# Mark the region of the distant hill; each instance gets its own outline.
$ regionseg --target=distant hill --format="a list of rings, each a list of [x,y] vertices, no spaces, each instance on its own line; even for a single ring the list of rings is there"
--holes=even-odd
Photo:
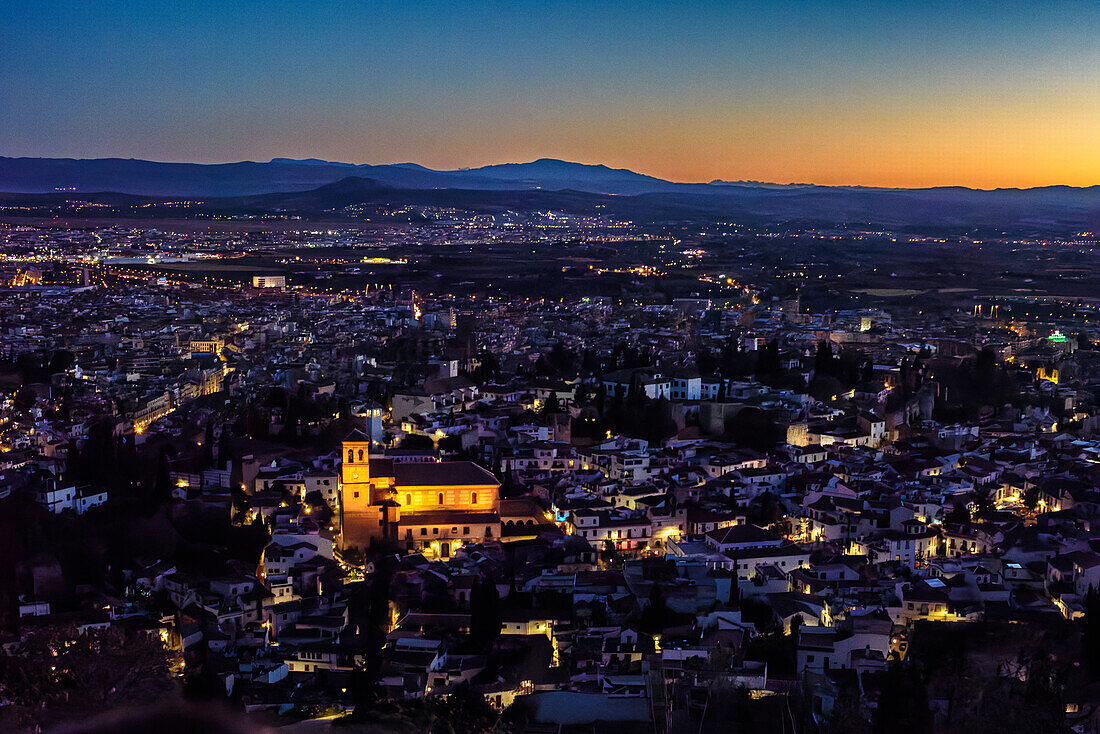
[[[984,191],[957,187],[898,189],[761,184],[756,182],[675,183],[621,169],[549,159],[455,171],[437,171],[414,164],[359,165],[311,159],[219,164],[160,163],[127,159],[60,159],[0,158],[0,201],[45,207],[62,205],[75,196],[104,203],[169,200],[175,198],[202,199],[207,211],[292,211],[315,218],[356,203],[416,204],[477,210],[555,210],[589,214],[599,213],[648,222],[721,219],[749,224],[793,223],[820,226],[840,225],[897,229],[1002,230],[1015,232],[1071,234],[1082,231],[1100,231],[1100,188],[1051,187]]]
[[[269,162],[244,162],[219,164],[163,163],[129,159],[56,159],[0,157],[0,191],[20,193],[46,193],[71,190],[82,194],[109,191],[139,195],[197,197],[237,196],[312,189],[353,175],[372,178],[400,188],[429,188],[455,186],[461,179],[440,172],[403,166],[363,166],[314,160],[298,161],[286,159],[275,159]],[[490,188],[501,188],[500,184],[489,180],[482,182]],[[466,178],[476,186],[479,182],[473,177]]]
[[[47,193],[70,190],[80,193],[111,191],[140,195],[201,197],[230,196],[305,190],[353,176],[367,178],[398,188],[540,189],[585,191],[593,193],[628,194],[663,192],[706,192],[710,187],[706,184],[679,184],[621,169],[546,159],[526,163],[493,165],[480,168],[449,171],[432,170],[416,164],[360,165],[320,160],[276,158],[266,162],[243,162],[219,164],[165,163],[131,159],[69,159],[0,157],[0,191],[18,193]]]
[[[492,165],[468,170],[448,172],[465,179],[480,180],[488,179],[521,185],[525,188],[539,188],[557,190],[567,189],[597,193],[632,194],[666,191],[693,191],[706,186],[695,184],[682,184],[671,182],[625,169],[613,169],[604,165],[590,165],[545,158],[528,163],[515,163]]]
[[[419,189],[397,188],[373,179],[350,177],[307,191],[212,199],[207,203],[207,208],[214,210],[270,211],[291,212],[307,216],[318,216],[358,204],[408,205],[429,206],[491,212],[508,209],[521,211],[548,210],[596,213],[598,204],[607,202],[611,197],[580,192],[515,189],[488,190],[447,188]]]

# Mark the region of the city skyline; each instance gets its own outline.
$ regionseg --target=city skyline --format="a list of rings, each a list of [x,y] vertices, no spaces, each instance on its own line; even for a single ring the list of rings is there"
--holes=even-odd
[[[460,8],[427,3],[409,9],[383,3],[355,8],[161,3],[134,9],[118,3],[62,5],[61,12],[33,2],[0,11],[0,156],[118,157],[207,163],[289,157],[372,163],[413,162],[441,170],[550,157],[628,169],[675,181],[745,180],[898,187],[959,185],[977,188],[1100,185],[1100,53],[1088,42],[1100,28],[1100,8],[1072,2],[1047,7],[980,3],[961,9],[938,3],[912,8],[855,3],[638,5],[557,3],[484,4]]]

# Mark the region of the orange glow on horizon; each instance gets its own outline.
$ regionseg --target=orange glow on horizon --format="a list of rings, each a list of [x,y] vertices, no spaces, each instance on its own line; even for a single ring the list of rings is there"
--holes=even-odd
[[[930,97],[899,100],[849,99],[827,104],[815,99],[769,105],[759,100],[743,106],[673,110],[641,106],[552,112],[530,125],[505,118],[461,120],[461,124],[426,141],[411,130],[376,130],[368,150],[349,144],[346,128],[311,142],[333,149],[328,159],[378,162],[411,160],[439,170],[532,160],[544,157],[623,168],[673,181],[704,182],[715,180],[893,187],[967,186],[973,188],[1021,188],[1058,185],[1086,187],[1100,184],[1100,94],[1077,95],[1060,88],[1041,98],[1021,93],[1017,99],[992,100],[980,95],[965,103]]]

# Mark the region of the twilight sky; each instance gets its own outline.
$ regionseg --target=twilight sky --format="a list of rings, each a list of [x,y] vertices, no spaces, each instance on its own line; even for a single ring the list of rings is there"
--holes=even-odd
[[[1100,2],[1070,0],[1043,2],[781,2],[431,2],[229,1],[0,0],[0,155],[87,157],[111,156],[203,162],[306,156],[360,163],[417,162],[437,169],[552,157],[628,168],[674,180],[754,180],[898,186],[963,185],[982,187],[1100,183]]]

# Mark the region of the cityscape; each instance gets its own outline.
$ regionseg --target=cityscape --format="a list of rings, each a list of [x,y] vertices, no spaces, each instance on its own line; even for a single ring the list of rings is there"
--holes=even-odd
[[[383,28],[374,40],[350,39],[321,8],[263,11],[239,43],[265,55],[281,37],[326,90],[347,80],[330,62],[429,33],[439,44],[401,70],[380,59],[377,135],[354,151],[325,122],[303,138],[252,94],[240,96],[256,138],[232,127],[217,95],[175,79],[184,99],[211,104],[208,126],[177,105],[178,126],[153,113],[135,129],[105,108],[157,106],[134,52],[162,64],[158,44],[127,32],[163,32],[169,56],[186,47],[172,24],[217,26],[185,63],[202,70],[238,11],[203,2],[190,9],[65,8],[54,24],[35,2],[0,15],[61,55],[47,64],[33,45],[0,30],[18,51],[0,75],[0,106],[16,100],[34,63],[44,119],[0,115],[0,729],[13,732],[273,732],[579,734],[986,732],[1100,733],[1100,148],[1083,148],[1055,181],[1047,164],[959,168],[960,152],[893,168],[810,156],[802,169],[777,147],[761,157],[704,138],[696,109],[662,143],[606,133],[605,147],[586,154],[574,127],[547,144],[533,122],[529,142],[478,128],[478,115],[456,105],[450,139],[409,120],[434,105],[394,88],[428,69],[483,96],[480,73],[499,87],[501,112],[528,100],[512,86],[523,73],[599,90],[613,73],[679,100],[681,78],[624,49],[639,69],[624,72],[613,48],[660,33],[697,44],[675,70],[700,74],[693,56],[718,41],[686,20],[757,21],[741,56],[715,59],[747,74],[777,31],[772,11],[742,3],[633,10],[587,7],[436,8],[432,18],[386,4],[339,19]],[[1069,3],[1040,17],[1015,4],[956,11],[996,31],[969,58],[937,57],[929,75],[971,69],[1018,80],[1024,98],[1046,55],[991,72],[1003,44],[1032,31],[1054,54],[1100,22],[1096,7]],[[874,8],[856,29],[839,30],[842,3],[810,3],[792,12],[807,64],[823,53],[799,23],[824,25],[870,49],[835,61],[836,84],[891,81],[924,89],[900,67],[875,68],[879,29],[940,27],[952,12]],[[62,111],[45,85],[63,84],[80,53],[65,45],[83,23],[123,39],[86,73],[103,106]],[[450,68],[446,24],[468,15],[531,41],[538,64],[511,46],[469,49],[475,72]],[[581,60],[555,72],[534,23],[552,37],[575,16],[593,24],[563,44]],[[795,99],[786,61],[754,81],[778,107]],[[1049,127],[1045,162],[1100,116]],[[1082,110],[1098,102],[1095,67],[1086,59],[1061,92],[1086,89]],[[592,32],[622,33],[607,49],[587,50],[580,42]],[[250,78],[256,63],[231,54],[226,68]],[[334,48],[300,48],[324,29]],[[288,70],[287,100],[307,99]],[[677,135],[697,142],[700,156],[683,155]],[[198,154],[189,121],[211,138]],[[471,43],[487,32],[475,25],[455,33]],[[921,41],[929,55],[960,38]],[[775,142],[766,124],[740,132]],[[728,178],[706,177],[718,156]]]

